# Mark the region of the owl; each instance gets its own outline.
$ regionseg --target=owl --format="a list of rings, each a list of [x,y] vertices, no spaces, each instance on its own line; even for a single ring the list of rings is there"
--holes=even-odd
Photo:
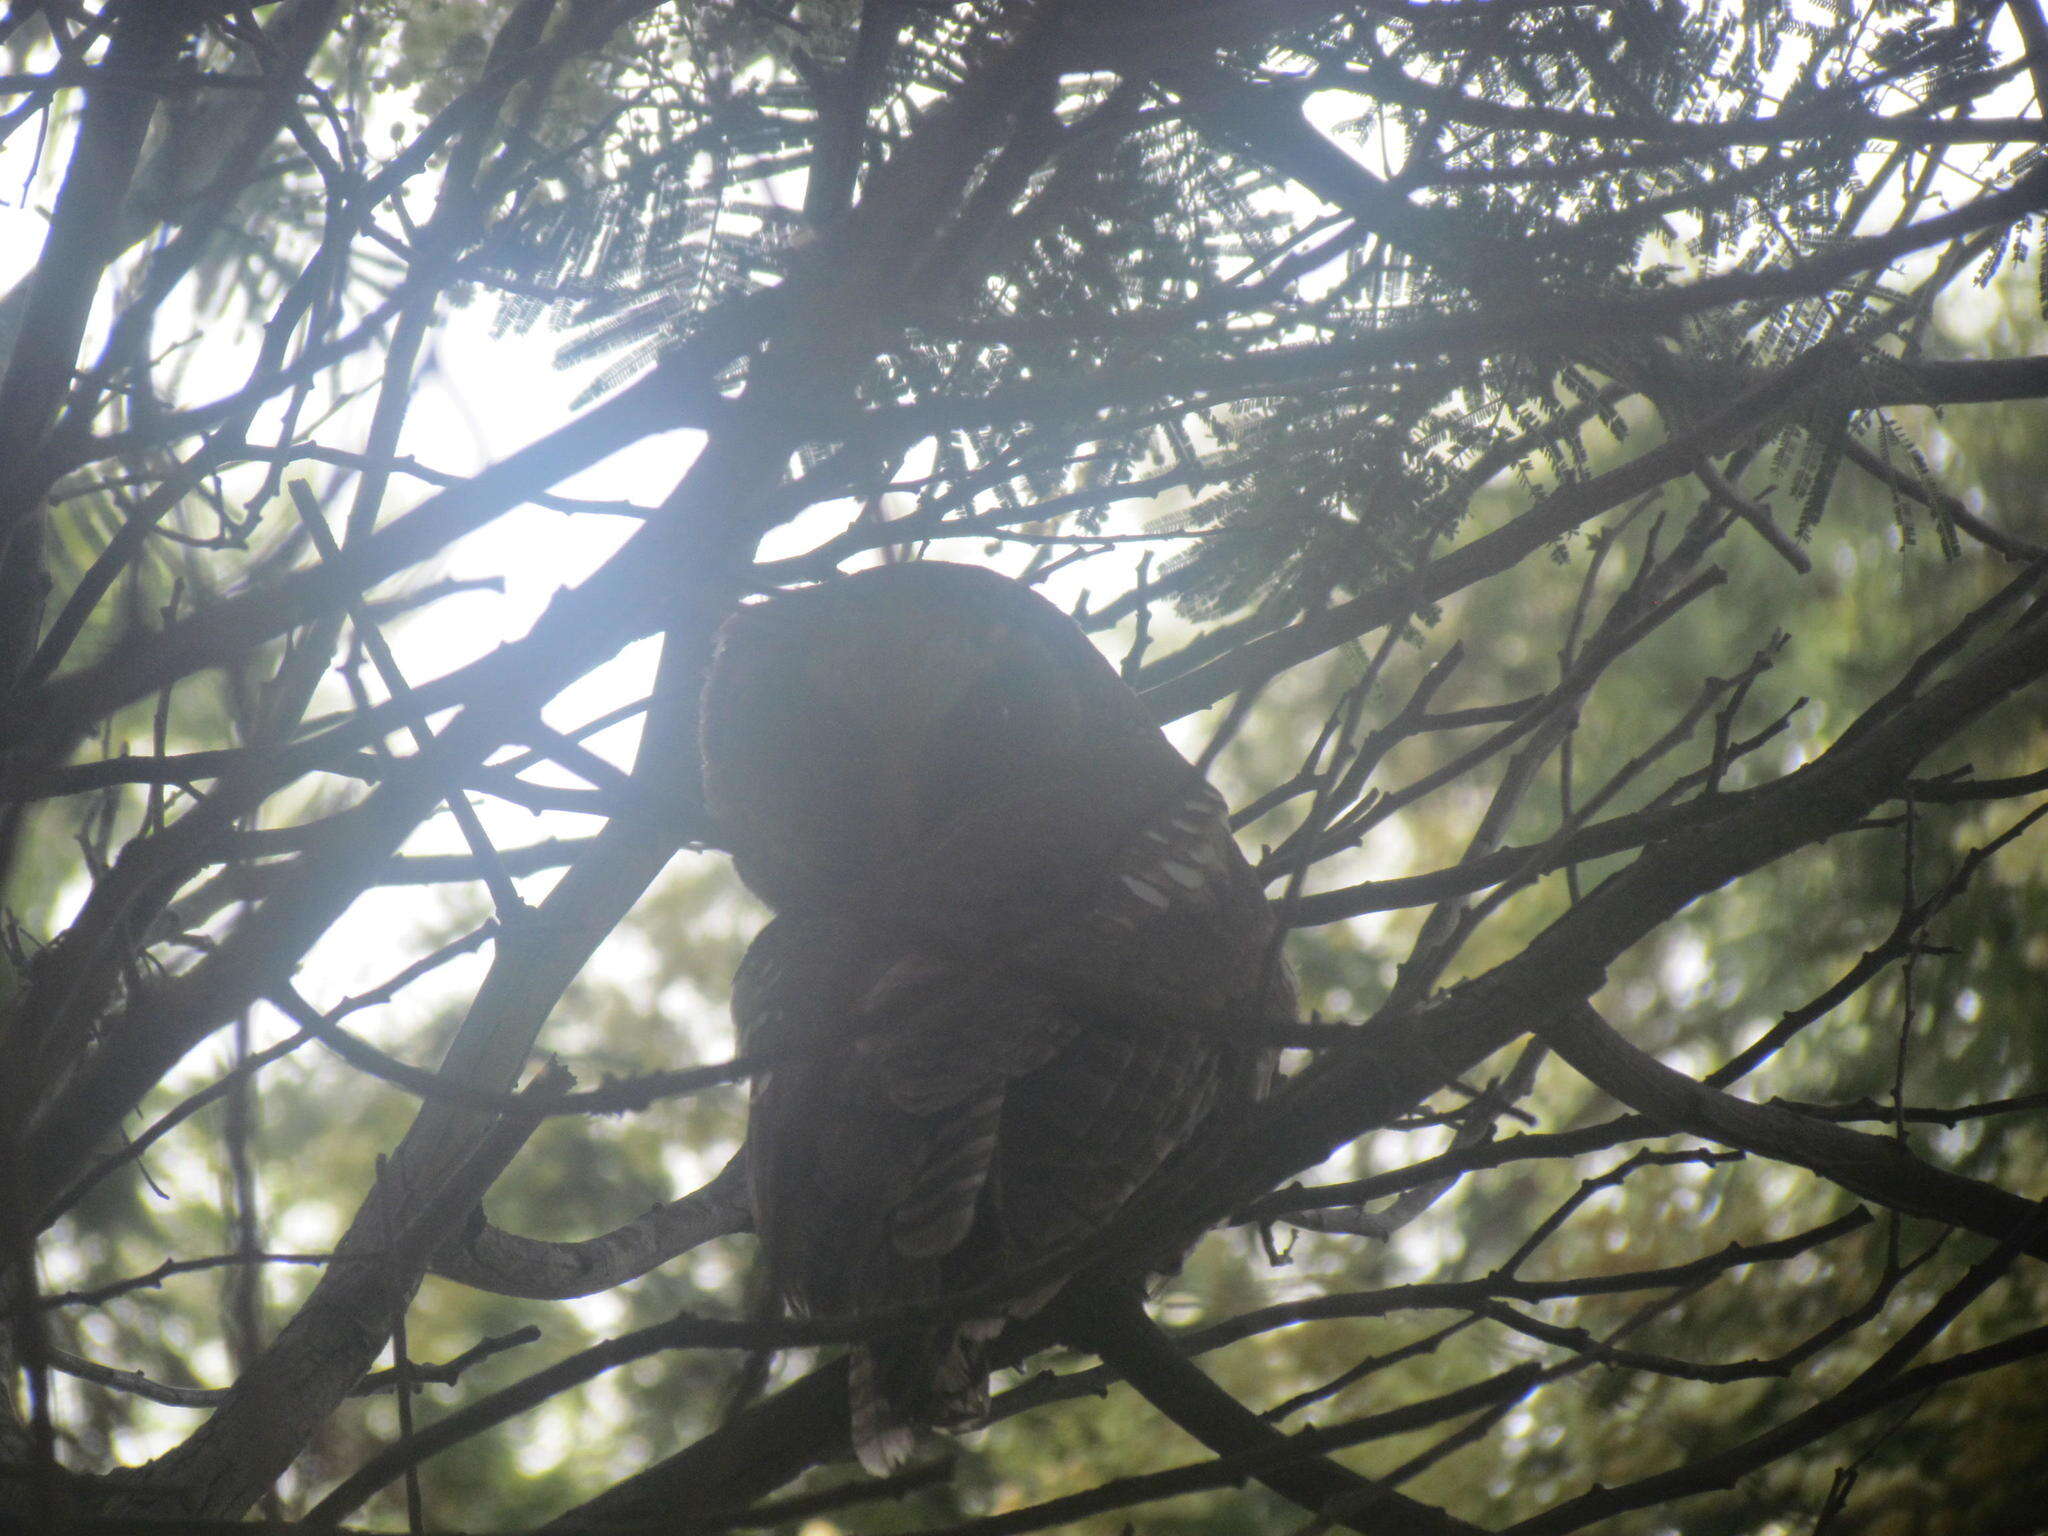
[[[754,1086],[746,1141],[751,1195],[767,1276],[783,1303],[804,1316],[839,1318],[977,1289],[1081,1246],[1202,1130],[1255,1099],[1270,1063],[1257,1026],[1292,1016],[1292,990],[1277,953],[1275,919],[1229,831],[1224,802],[1154,725],[1141,702],[1067,616],[1029,588],[982,568],[927,561],[885,566],[743,607],[724,625],[702,695],[705,805],[742,878],[776,913],[748,950],[733,983],[733,1009],[743,1051],[769,1064]],[[964,1320],[879,1336],[851,1351],[849,1405],[855,1448],[871,1472],[899,1466],[923,1428],[970,1426],[987,1407],[985,1348],[1009,1320],[1031,1314],[1060,1289],[1058,1280]]]

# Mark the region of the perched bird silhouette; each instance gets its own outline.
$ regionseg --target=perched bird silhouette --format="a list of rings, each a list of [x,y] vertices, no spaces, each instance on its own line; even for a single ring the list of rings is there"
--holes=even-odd
[[[702,727],[706,805],[743,878],[778,914],[753,942],[734,980],[733,1010],[744,1050],[772,1060],[754,1088],[747,1142],[752,1200],[771,1285],[801,1314],[835,1318],[967,1291],[1081,1245],[1215,1116],[1252,1101],[1270,1061],[1255,1026],[1291,1016],[1292,988],[1276,957],[1274,916],[1230,834],[1223,801],[1163,736],[1139,700],[1069,618],[1028,588],[983,568],[918,561],[867,571],[744,607],[725,624],[704,692]],[[871,1472],[899,1466],[923,1426],[964,1427],[986,1411],[985,1343],[1056,1294],[1064,1274],[977,1317],[878,1336],[852,1351],[849,1408],[856,1450]]]

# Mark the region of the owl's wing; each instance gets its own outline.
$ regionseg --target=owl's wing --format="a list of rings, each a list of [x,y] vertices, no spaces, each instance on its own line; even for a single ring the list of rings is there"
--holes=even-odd
[[[1096,773],[1054,780],[957,817],[910,875],[912,916],[941,939],[976,948],[986,961],[1027,977],[1085,1012],[1103,1012],[1229,1034],[1233,1025],[1291,1018],[1293,994],[1277,949],[1275,923],[1259,882],[1231,836],[1225,802],[1188,764],[1169,775]]]
[[[1293,981],[1280,955],[1278,926],[1259,881],[1232,837],[1225,802],[1207,783],[1196,777],[1139,826],[1120,846],[1087,911],[1078,920],[1049,929],[1026,948],[1031,965],[1082,982],[1149,1018],[1218,1033],[1226,1043],[1294,1015]]]
[[[909,952],[877,952],[843,928],[784,918],[763,931],[736,981],[734,1004],[746,1049],[772,1053],[772,1069],[758,1080],[750,1124],[749,1161],[759,1224],[781,1250],[770,1254],[779,1282],[809,1311],[846,1312],[919,1294],[930,1278],[903,1271],[951,1255],[968,1236],[1001,1134],[1011,1086],[1045,1067],[1074,1039],[1081,1022],[1045,993],[1011,978]]]
[[[772,1284],[800,1310],[825,1315],[857,1314],[955,1291],[994,1275],[1007,1248],[995,1241],[989,1185],[1011,1136],[1011,1103],[1020,1083],[1033,1082],[1073,1044],[1080,1022],[1037,989],[911,951],[889,950],[843,928],[783,917],[763,932],[743,966],[733,1001],[747,1048],[773,1052],[774,1068],[757,1080],[747,1150],[757,1219]],[[984,1330],[945,1324],[911,1330],[854,1351],[853,1427],[864,1463],[886,1471],[908,1453],[910,1425],[970,1422],[985,1409]]]
[[[1111,1219],[1188,1139],[1215,1102],[1224,1056],[1205,1040],[1168,1027],[1134,1024],[1120,1029],[1086,1029],[1046,1068],[1013,1084],[1006,1103],[996,1167],[990,1179],[991,1229],[1002,1245],[1001,1269],[1028,1264],[1083,1240]]]
[[[1102,884],[1094,919],[1114,929],[1135,933],[1163,921],[1201,921],[1220,916],[1241,917],[1250,914],[1243,897],[1257,886],[1230,833],[1227,808],[1222,796],[1200,778],[1195,778],[1146,817],[1121,841]]]
[[[1232,1049],[1216,1026],[1254,987],[1243,979],[1269,961],[1270,920],[1211,791],[1195,784],[1119,834],[1071,879],[1069,905],[1022,932],[887,936],[841,924],[780,917],[758,938],[736,980],[735,1007],[746,1049],[774,1052],[772,1072],[757,1084],[748,1142],[756,1211],[774,1284],[803,1311],[842,1316],[967,1290],[1069,1248],[1108,1221],[1189,1139],[1220,1099],[1248,1099],[1255,1049]],[[983,1325],[916,1328],[854,1351],[856,1436],[865,1462],[886,1468],[908,1451],[907,1425],[971,1422],[984,1407]],[[1057,1283],[1005,1303],[1002,1313],[1024,1316],[1045,1300]],[[1012,815],[1009,838],[1053,839],[1054,830]]]

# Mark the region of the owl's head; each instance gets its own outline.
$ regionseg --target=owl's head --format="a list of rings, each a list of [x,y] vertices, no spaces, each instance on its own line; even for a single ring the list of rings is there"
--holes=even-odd
[[[743,607],[724,626],[703,696],[702,736],[707,807],[749,884],[778,907],[806,898],[838,899],[931,840],[966,808],[1002,801],[1138,735],[1169,751],[1132,692],[1068,617],[1032,590],[984,568],[918,561],[874,569]]]

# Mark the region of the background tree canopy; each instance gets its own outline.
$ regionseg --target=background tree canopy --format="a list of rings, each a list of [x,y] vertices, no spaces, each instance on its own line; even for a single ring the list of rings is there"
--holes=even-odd
[[[203,1530],[263,1511],[309,1528],[1018,1531],[2021,1532],[2048,1529],[2047,868],[2044,864],[2048,364],[2034,250],[2048,205],[2048,14],[2037,0],[1839,5],[1812,0],[701,0],[17,0],[0,22],[0,276],[0,1239],[0,1526],[25,1531]],[[1071,610],[1229,799],[1286,922],[1306,1005],[1272,1099],[1091,1240],[1105,1264],[1168,1222],[1217,1227],[1143,1310],[1106,1294],[1017,1332],[991,1424],[879,1482],[849,1465],[839,1345],[862,1326],[771,1319],[750,1293],[727,984],[759,915],[705,836],[694,749],[697,686],[717,624],[745,596],[927,553],[1020,574]],[[525,364],[543,327],[571,385],[560,396]]]

